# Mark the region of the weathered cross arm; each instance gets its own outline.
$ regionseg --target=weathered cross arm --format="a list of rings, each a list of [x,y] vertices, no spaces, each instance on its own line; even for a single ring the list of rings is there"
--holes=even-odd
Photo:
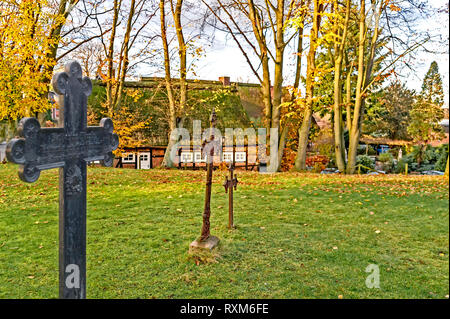
[[[77,156],[87,162],[99,160],[106,166],[112,166],[113,162],[113,158],[112,151],[116,149],[119,143],[118,136],[113,133],[113,124],[110,118],[106,118],[102,119],[99,127],[87,127],[86,131],[74,136],[70,136],[66,134],[64,128],[41,128],[39,122],[34,118],[25,118],[20,121],[18,129],[19,138],[13,139],[8,143],[6,153],[8,161],[20,164],[19,175],[23,181],[31,183],[36,181],[39,177],[41,171],[54,168],[64,167],[66,161]]]
[[[239,182],[237,178],[236,174],[234,174],[234,169],[231,163],[229,167],[230,177],[228,178],[229,177],[225,177],[225,180],[223,184],[226,193],[228,193],[228,190],[232,188],[234,188],[234,190],[237,190],[237,185]]]

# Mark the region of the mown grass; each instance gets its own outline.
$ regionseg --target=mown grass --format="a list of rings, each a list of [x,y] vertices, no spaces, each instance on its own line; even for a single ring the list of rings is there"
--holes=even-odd
[[[87,298],[339,298],[446,298],[449,292],[449,181],[442,177],[409,176],[337,176],[289,173],[262,175],[252,172],[238,172],[240,182],[235,198],[235,221],[238,229],[227,230],[227,199],[222,184],[225,172],[216,171],[214,177],[211,226],[213,234],[222,239],[214,257],[204,262],[188,256],[188,244],[199,236],[204,197],[204,172],[158,170],[142,171],[127,169],[88,168]],[[17,165],[0,165],[0,298],[56,298],[58,294],[58,179],[56,170],[43,172],[36,184],[24,184],[17,178]],[[366,268],[371,263],[380,267],[380,289],[366,288]]]

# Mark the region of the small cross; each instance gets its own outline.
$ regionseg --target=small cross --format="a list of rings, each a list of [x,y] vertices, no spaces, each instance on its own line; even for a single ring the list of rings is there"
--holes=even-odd
[[[88,77],[83,78],[80,64],[75,61],[69,61],[65,66],[65,71],[54,75],[52,82],[53,88],[59,96],[60,116],[58,128],[41,128],[36,118],[24,118],[20,121],[18,129],[19,138],[13,139],[8,143],[6,153],[9,161],[20,164],[19,176],[23,181],[31,183],[38,179],[41,171],[54,168],[59,168],[59,266],[59,290],[60,298],[86,298],[86,199],[87,177],[87,162],[100,160],[104,166],[113,166],[113,151],[119,146],[118,136],[113,133],[113,121],[108,118],[101,119],[99,127],[87,127],[87,99],[92,91],[92,83]]]
[[[223,185],[225,189],[225,192],[229,194],[229,219],[228,228],[231,229],[235,227],[234,225],[234,221],[233,200],[233,189],[236,190],[237,188],[238,181],[237,177],[234,173],[234,168],[232,163],[230,163],[229,168],[229,173],[230,171],[229,179],[227,176]]]

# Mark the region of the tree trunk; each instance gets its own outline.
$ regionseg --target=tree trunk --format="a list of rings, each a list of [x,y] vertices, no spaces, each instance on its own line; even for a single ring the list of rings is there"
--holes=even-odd
[[[303,33],[304,29],[303,28],[299,28],[298,33],[297,53],[296,62],[296,71],[294,85],[295,90],[298,90],[300,84],[301,68],[301,57],[303,50]]]
[[[125,33],[124,40],[122,46],[123,46],[123,50],[121,54],[118,72],[117,77],[117,82],[115,91],[114,96],[113,110],[119,110],[122,100],[123,93],[126,76],[129,63],[129,52],[130,48],[129,45],[132,28],[132,24],[135,13],[136,5],[136,0],[132,0],[131,2],[129,15],[128,16],[127,25]]]
[[[107,65],[108,65],[107,69],[106,90],[106,100],[107,108],[106,115],[111,118],[113,117],[113,91],[115,84],[114,59],[114,45],[120,8],[119,7],[118,0],[114,0],[112,28],[110,38],[108,49],[106,53]]]
[[[278,165],[277,170],[278,172],[281,168],[282,159],[284,154],[284,150],[286,146],[286,140],[288,129],[288,125],[286,124],[283,128],[281,132],[279,140],[278,157]]]
[[[345,172],[345,146],[343,130],[344,125],[343,124],[341,91],[342,87],[341,82],[341,75],[342,63],[346,41],[348,24],[350,13],[350,1],[346,0],[346,12],[344,25],[342,35],[342,39],[339,43],[336,38],[334,49],[336,57],[334,61],[334,100],[334,139],[336,163],[340,172]],[[336,21],[335,34],[339,35],[339,27]],[[335,11],[338,15],[338,8],[336,5]]]
[[[261,62],[263,74],[261,85],[261,92],[263,97],[263,101],[265,109],[264,114],[265,119],[264,120],[264,124],[266,128],[268,133],[272,124],[272,100],[271,87],[270,74],[268,58],[267,52],[265,48],[263,43],[259,43],[260,49],[262,53],[261,58]]]
[[[444,175],[448,177],[449,175],[449,155],[447,158],[446,168],[445,169],[445,173]]]
[[[173,0],[170,1],[171,9],[175,25],[178,44],[178,53],[180,65],[179,73],[180,77],[180,96],[178,106],[175,100],[174,91],[171,78],[170,69],[170,55],[167,37],[165,18],[164,0],[160,0],[161,30],[161,34],[163,42],[165,67],[165,79],[169,102],[169,126],[170,130],[169,135],[169,140],[161,167],[174,167],[174,164],[170,156],[173,147],[179,140],[179,135],[172,135],[172,133],[175,129],[183,127],[184,116],[187,103],[187,83],[186,79],[187,73],[186,50],[186,46],[182,29],[181,19],[181,15],[183,0],[177,0],[175,7],[173,1]]]
[[[341,85],[340,80],[342,60],[341,57],[338,57],[335,62],[334,85],[334,140],[336,163],[338,168],[340,172],[345,172],[344,148],[345,148],[344,140],[343,135],[343,120],[341,104]]]
[[[356,89],[355,104],[351,130],[349,136],[349,145],[347,169],[347,173],[352,174],[355,172],[357,150],[359,143],[361,124],[361,120],[364,104],[364,99],[362,93],[364,78],[364,55],[366,32],[366,26],[365,0],[361,0],[359,28],[358,64],[358,75]]]
[[[317,41],[321,20],[321,13],[323,10],[323,4],[318,0],[314,0],[314,5],[313,24],[310,35],[310,46],[307,58],[306,90],[306,99],[304,115],[302,124],[299,130],[299,138],[297,154],[295,164],[295,168],[298,170],[306,170],[306,153],[311,122],[313,111],[313,102],[314,86],[315,58],[317,46]]]
[[[304,113],[304,115],[301,127],[299,129],[299,138],[297,154],[295,162],[295,168],[300,171],[302,170],[306,170],[306,155],[308,140],[309,132],[311,124],[312,116],[312,110],[309,108],[307,108]]]
[[[160,0],[159,6],[160,8],[160,13],[161,35],[163,45],[164,55],[165,78],[165,82],[169,103],[169,139],[168,143],[162,164],[163,167],[174,167],[174,164],[170,156],[172,147],[177,143],[177,138],[173,137],[172,133],[176,128],[176,108],[174,95],[171,76],[170,63],[170,55],[167,38],[165,15],[165,0]]]
[[[178,0],[175,9],[173,13],[179,49],[178,50],[180,62],[180,99],[179,108],[178,112],[180,116],[185,112],[187,100],[187,85],[186,81],[187,73],[187,69],[186,46],[182,27],[181,20],[181,15],[183,0]]]
[[[350,132],[351,131],[352,123],[351,100],[351,82],[352,66],[354,65],[351,65],[349,70],[347,74],[346,83],[346,123],[348,132]]]
[[[281,112],[280,107],[282,102],[283,78],[283,65],[285,45],[284,40],[284,0],[278,0],[278,5],[276,13],[276,33],[275,40],[276,44],[275,48],[276,52],[276,57],[274,72],[274,80],[272,110],[272,123],[271,127],[278,129],[279,138],[278,151],[278,163],[276,170],[279,171],[281,167],[281,161],[283,157],[288,126],[284,124],[283,132],[280,132],[280,116]]]

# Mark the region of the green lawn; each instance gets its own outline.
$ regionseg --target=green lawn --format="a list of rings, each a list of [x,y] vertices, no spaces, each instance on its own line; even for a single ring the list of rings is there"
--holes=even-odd
[[[238,172],[240,182],[235,199],[235,221],[238,229],[227,231],[227,198],[222,185],[225,172],[214,172],[211,226],[213,234],[222,239],[214,258],[200,259],[187,256],[188,246],[200,233],[204,195],[204,171],[155,170],[145,171],[125,169],[91,168],[88,172],[87,295],[91,298],[339,298],[449,298],[449,180],[442,177],[409,176],[338,176],[288,173],[264,175],[252,172]],[[0,165],[0,298],[57,298],[58,291],[58,175],[56,170],[43,172],[36,184],[24,184],[17,176],[17,165]],[[370,263],[380,267],[380,289],[368,289],[364,283],[368,274],[364,271]]]

